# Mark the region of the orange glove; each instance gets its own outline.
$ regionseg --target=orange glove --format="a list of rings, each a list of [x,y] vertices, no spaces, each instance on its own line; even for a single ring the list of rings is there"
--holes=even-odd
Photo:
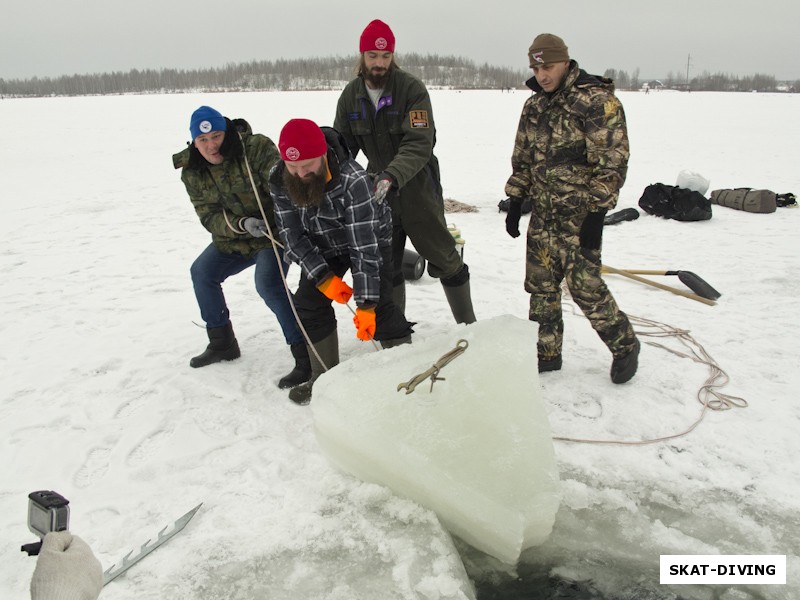
[[[353,321],[357,330],[356,334],[359,340],[368,341],[373,339],[376,329],[376,316],[374,307],[367,308],[357,308],[355,314]]]
[[[351,287],[339,277],[335,275],[333,275],[318,285],[317,288],[328,298],[339,303],[346,304],[351,298],[353,291]]]

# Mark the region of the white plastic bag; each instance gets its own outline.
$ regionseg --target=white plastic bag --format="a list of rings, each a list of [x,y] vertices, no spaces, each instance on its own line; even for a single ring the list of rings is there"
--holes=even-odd
[[[676,183],[678,187],[686,188],[700,193],[705,195],[708,190],[710,185],[710,181],[698,173],[687,170],[682,170],[678,175]]]

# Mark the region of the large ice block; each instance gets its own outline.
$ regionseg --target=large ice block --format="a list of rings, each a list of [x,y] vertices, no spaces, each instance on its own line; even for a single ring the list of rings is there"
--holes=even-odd
[[[551,532],[559,502],[558,477],[550,428],[539,387],[536,351],[537,329],[532,322],[505,315],[466,326],[453,326],[451,331],[406,345],[346,360],[317,380],[311,405],[318,442],[326,455],[336,465],[360,479],[386,485],[397,494],[412,499],[436,512],[445,527],[468,543],[508,564],[515,564],[523,549],[542,543]],[[397,390],[398,385],[427,370],[442,356],[454,348],[461,338],[469,342],[466,351],[442,369],[433,387],[428,379],[409,394]]]

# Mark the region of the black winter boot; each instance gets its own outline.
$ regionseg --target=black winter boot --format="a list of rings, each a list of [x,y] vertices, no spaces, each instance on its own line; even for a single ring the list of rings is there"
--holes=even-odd
[[[282,389],[293,387],[308,381],[311,376],[311,364],[306,344],[302,343],[300,344],[294,344],[290,346],[291,353],[295,361],[295,365],[292,371],[280,379],[277,386]]]
[[[551,359],[546,359],[538,358],[538,372],[541,373],[546,372],[557,371],[562,368],[562,357],[563,356],[559,355]]]
[[[203,367],[217,362],[234,360],[240,357],[241,353],[230,322],[223,327],[207,328],[209,343],[205,351],[201,354],[190,359],[190,366],[194,368]]]
[[[638,357],[640,350],[640,343],[637,337],[633,349],[623,357],[614,359],[610,371],[610,376],[613,383],[618,384],[624,383],[632,379],[636,372],[638,367]]]
[[[328,369],[333,367],[339,363],[338,333],[335,329],[329,336],[313,344],[323,363],[321,363],[313,351],[309,348],[308,353],[311,365],[311,379],[292,388],[289,392],[289,397],[291,401],[299,405],[306,405],[310,403],[312,394],[313,385],[317,378]]]

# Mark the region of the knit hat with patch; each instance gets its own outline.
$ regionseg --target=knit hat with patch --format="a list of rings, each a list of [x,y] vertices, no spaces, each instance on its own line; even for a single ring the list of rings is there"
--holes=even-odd
[[[209,133],[212,131],[226,131],[227,125],[224,116],[213,108],[206,106],[202,106],[192,113],[190,124],[190,132],[193,141],[200,135]]]
[[[360,53],[377,50],[377,51],[394,53],[395,45],[395,38],[393,33],[389,26],[382,21],[376,19],[369,23],[362,33],[360,40]]]
[[[327,151],[327,144],[324,134],[318,125],[309,119],[293,119],[286,123],[281,132],[278,144],[281,156],[284,161],[293,162],[310,159],[325,155]]]
[[[568,49],[562,38],[552,34],[545,33],[537,36],[530,47],[528,54],[531,68],[548,64],[569,61]]]

